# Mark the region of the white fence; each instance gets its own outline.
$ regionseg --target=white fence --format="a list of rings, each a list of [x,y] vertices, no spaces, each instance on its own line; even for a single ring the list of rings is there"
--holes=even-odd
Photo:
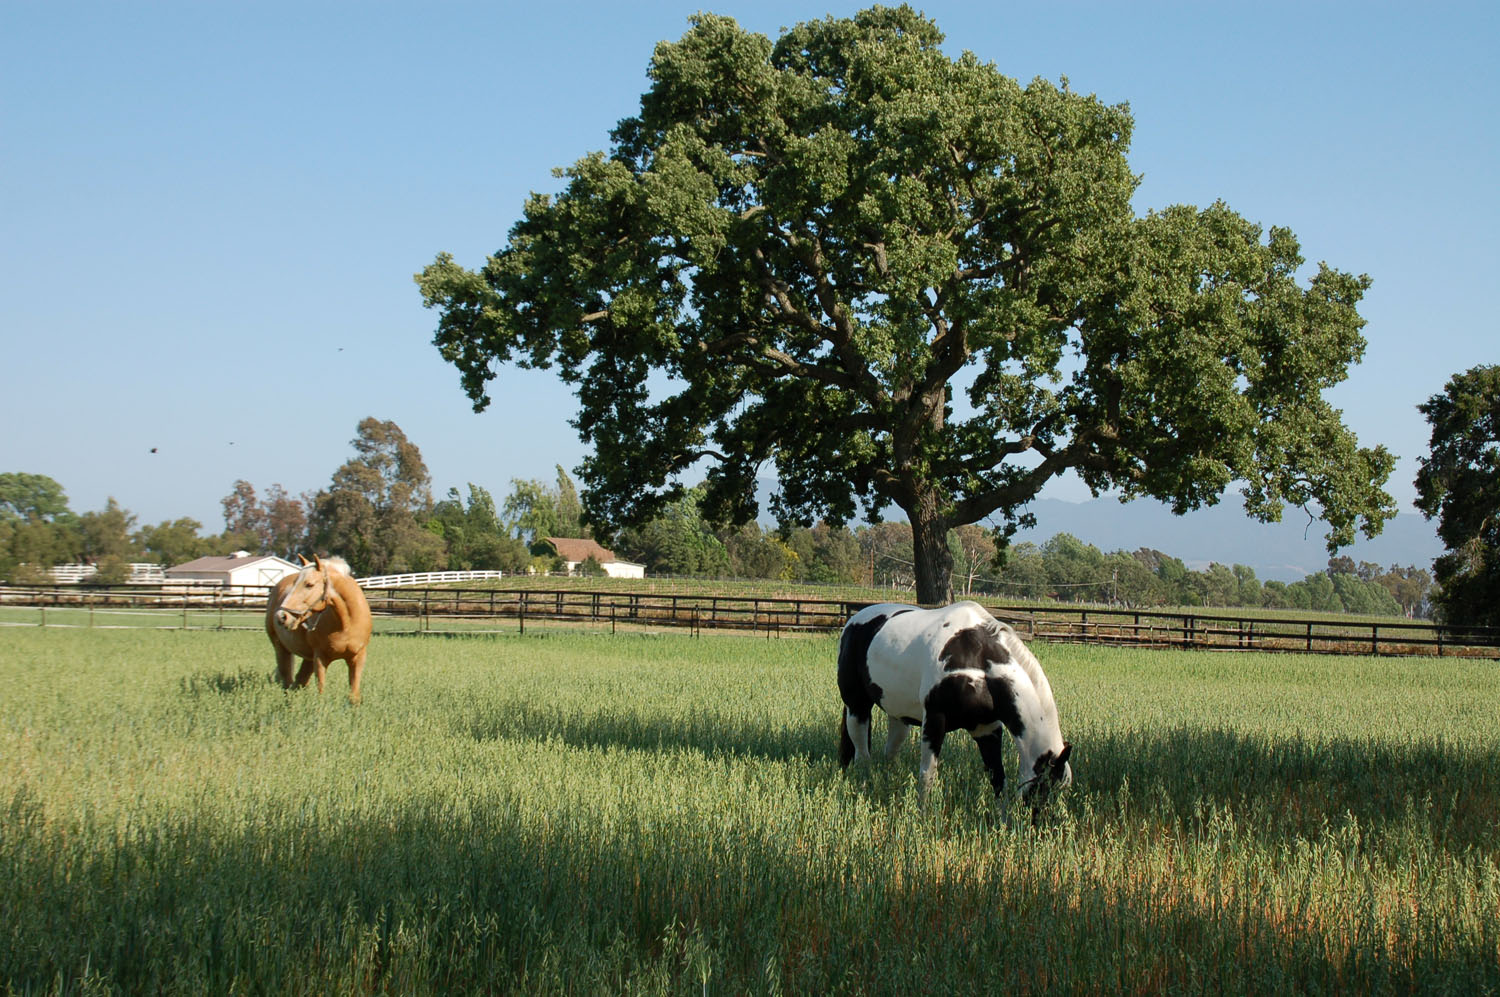
[[[462,571],[424,572],[393,575],[362,577],[358,579],[362,588],[390,588],[428,585],[500,578],[507,577],[506,573],[498,570],[472,570]]]
[[[96,564],[63,564],[51,567],[48,572],[56,584],[77,584],[97,574]],[[126,580],[128,584],[161,584],[166,580],[162,566],[154,563],[130,563],[130,576]]]
[[[494,579],[513,576],[498,570],[425,572],[366,577],[358,579],[362,587],[389,588],[430,585],[454,582]],[[93,564],[65,564],[54,566],[48,570],[54,584],[77,584],[93,577],[98,570]],[[167,580],[162,567],[153,563],[131,563],[127,584],[163,585]],[[173,584],[200,585],[221,584],[211,579],[174,579]]]

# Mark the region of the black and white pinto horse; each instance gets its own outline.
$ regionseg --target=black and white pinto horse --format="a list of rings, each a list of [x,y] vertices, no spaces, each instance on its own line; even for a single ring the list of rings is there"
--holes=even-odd
[[[1002,730],[1010,732],[1019,753],[1019,796],[1036,807],[1051,790],[1071,782],[1070,745],[1061,738],[1056,706],[1049,683],[1038,662],[1012,628],[998,621],[975,602],[961,602],[929,611],[902,604],[875,604],[853,615],[842,631],[838,660],[838,686],[845,706],[841,733],[840,765],[869,760],[872,708],[877,705],[890,717],[886,756],[894,755],[907,737],[909,726],[921,726],[920,796],[924,799],[934,779],[944,738],[951,731],[966,730],[974,737],[998,799],[1005,785]]]

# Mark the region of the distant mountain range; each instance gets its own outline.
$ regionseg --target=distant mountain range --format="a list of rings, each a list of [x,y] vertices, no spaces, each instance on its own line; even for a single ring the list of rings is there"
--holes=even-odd
[[[1039,498],[1029,506],[1038,521],[1035,529],[1019,532],[1013,542],[1045,543],[1058,533],[1068,533],[1107,552],[1152,548],[1182,560],[1190,569],[1201,570],[1213,562],[1251,566],[1260,580],[1296,581],[1327,568],[1326,527],[1321,521],[1310,522],[1300,509],[1286,508],[1282,523],[1262,524],[1245,515],[1238,496],[1230,493],[1216,506],[1176,517],[1164,504],[1146,499],[1123,503],[1108,497],[1079,502]],[[1413,565],[1427,570],[1444,548],[1436,536],[1435,525],[1410,508],[1404,510],[1386,524],[1382,533],[1372,540],[1361,537],[1350,547],[1341,549],[1338,554],[1384,567]],[[769,502],[775,482],[761,481],[759,491],[762,525],[770,525]],[[890,519],[905,519],[893,506],[887,514]]]
[[[1263,524],[1246,516],[1237,496],[1230,496],[1214,507],[1176,516],[1163,504],[1146,499],[1123,503],[1108,497],[1077,503],[1053,499],[1036,500],[1030,507],[1037,519],[1037,528],[1016,534],[1015,540],[1042,544],[1058,533],[1068,533],[1107,552],[1150,547],[1182,560],[1190,569],[1201,570],[1213,562],[1245,565],[1254,569],[1259,580],[1296,581],[1326,568],[1329,557],[1325,544],[1326,526],[1320,521],[1310,522],[1301,509],[1287,508],[1280,523]],[[1404,510],[1386,524],[1381,535],[1369,540],[1360,536],[1352,546],[1340,550],[1338,555],[1387,567],[1412,565],[1430,570],[1432,560],[1444,551],[1434,525],[1414,510]]]

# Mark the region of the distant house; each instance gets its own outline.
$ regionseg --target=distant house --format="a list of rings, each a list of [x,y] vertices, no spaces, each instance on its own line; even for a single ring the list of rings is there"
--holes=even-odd
[[[231,555],[203,557],[166,569],[165,574],[167,582],[182,582],[236,586],[272,586],[283,577],[300,571],[300,567],[278,556],[253,554],[243,551],[238,551]]]
[[[576,574],[581,564],[591,558],[598,562],[607,576],[618,578],[644,578],[645,565],[616,559],[614,553],[590,539],[546,537],[543,542],[566,562],[569,574]]]

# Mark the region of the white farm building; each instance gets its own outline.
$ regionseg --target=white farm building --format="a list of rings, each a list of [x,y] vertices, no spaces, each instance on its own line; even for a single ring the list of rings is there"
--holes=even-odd
[[[232,586],[272,586],[283,577],[300,571],[300,567],[279,556],[251,554],[243,550],[230,555],[203,557],[166,569],[165,576],[168,582],[183,582]]]

